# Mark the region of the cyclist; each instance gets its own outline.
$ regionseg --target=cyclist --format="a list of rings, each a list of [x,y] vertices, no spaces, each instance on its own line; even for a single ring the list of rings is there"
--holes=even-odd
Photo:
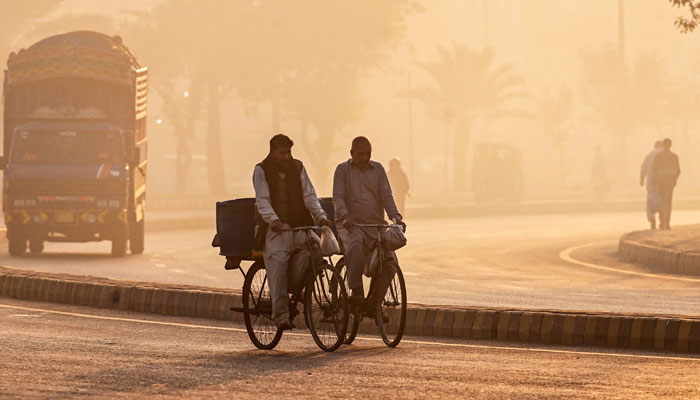
[[[302,231],[292,232],[281,230],[285,228],[314,225],[314,220],[321,225],[331,226],[331,224],[321,206],[313,186],[301,161],[292,158],[291,149],[294,143],[290,138],[282,134],[271,137],[269,155],[255,167],[253,178],[256,197],[256,209],[262,221],[256,229],[266,236],[258,239],[263,245],[263,258],[266,268],[272,302],[272,316],[279,330],[287,330],[293,327],[289,317],[289,308],[287,292],[287,272],[290,257],[295,250],[303,248],[306,240],[306,233]]]
[[[378,235],[376,229],[364,229],[354,226],[355,223],[376,224],[384,224],[385,210],[388,217],[405,228],[402,215],[398,211],[386,173],[381,164],[371,160],[372,145],[364,135],[353,139],[350,152],[351,158],[337,166],[334,176],[333,187],[333,200],[336,225],[344,250],[348,285],[351,290],[350,303],[355,305],[362,304],[364,300],[364,292],[362,278],[363,270]],[[395,253],[391,252],[389,256],[394,262],[398,262]],[[366,308],[371,311],[375,308],[370,306]]]

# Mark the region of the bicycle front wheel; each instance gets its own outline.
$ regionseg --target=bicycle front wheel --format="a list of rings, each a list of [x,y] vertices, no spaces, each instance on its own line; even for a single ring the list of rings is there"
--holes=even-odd
[[[275,322],[272,318],[272,302],[265,267],[260,263],[255,263],[247,272],[242,291],[243,297],[242,301],[244,312],[244,320],[247,332],[251,341],[257,348],[265,350],[272,350],[279,342],[282,335],[282,331],[278,329]]]
[[[386,263],[382,272],[382,280],[386,283],[382,286],[386,287],[383,297],[377,301],[376,308],[377,324],[381,338],[387,346],[394,347],[398,345],[403,335],[405,327],[407,309],[405,281],[400,267],[394,263]]]
[[[304,306],[306,321],[315,342],[322,350],[330,352],[336,350],[343,342],[347,330],[348,318],[347,293],[341,277],[335,268],[327,264],[316,267],[316,271],[306,285],[304,296]]]

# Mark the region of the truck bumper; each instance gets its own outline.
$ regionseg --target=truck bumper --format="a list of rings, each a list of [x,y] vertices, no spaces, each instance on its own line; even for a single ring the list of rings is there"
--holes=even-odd
[[[35,209],[31,210],[4,211],[5,226],[30,235],[40,235],[51,241],[52,234],[61,234],[60,241],[88,241],[109,239],[123,232],[127,222],[126,210],[80,210],[70,209],[40,210]]]

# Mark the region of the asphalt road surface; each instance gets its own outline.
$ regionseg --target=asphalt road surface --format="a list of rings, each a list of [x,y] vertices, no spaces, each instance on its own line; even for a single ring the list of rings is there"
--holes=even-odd
[[[422,219],[408,222],[408,245],[398,253],[407,281],[408,298],[410,302],[433,304],[475,305],[525,308],[700,315],[700,280],[648,275],[645,270],[617,261],[614,256],[617,241],[622,233],[646,228],[645,216],[641,213],[626,213],[497,217],[458,219]],[[235,288],[242,287],[242,275],[237,271],[223,270],[224,259],[210,245],[214,232],[210,230],[192,230],[148,233],[145,255],[114,259],[109,256],[109,243],[72,244],[68,243],[48,243],[44,255],[10,258],[4,251],[0,257],[0,264],[43,271],[93,275],[112,278]],[[574,246],[593,244],[573,252],[574,257],[594,262],[620,271],[593,268],[563,260],[560,253]],[[700,212],[675,212],[673,218],[675,224],[700,222]]]
[[[408,337],[395,349],[386,348],[376,337],[362,336],[352,346],[344,346],[334,353],[324,353],[316,347],[308,333],[300,330],[286,335],[273,352],[253,349],[242,326],[221,322],[176,318],[0,299],[0,347],[3,353],[0,368],[0,398],[228,398],[283,398],[293,396],[303,398],[570,398],[691,398],[700,396],[700,357],[613,350],[549,347],[417,339]]]

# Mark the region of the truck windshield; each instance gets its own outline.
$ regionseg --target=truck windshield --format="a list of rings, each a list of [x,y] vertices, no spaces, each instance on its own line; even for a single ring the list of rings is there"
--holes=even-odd
[[[20,131],[15,134],[15,139],[12,147],[11,158],[12,162],[24,164],[80,164],[84,165],[93,164],[115,163],[124,162],[122,140],[119,133],[110,131],[100,131],[96,132],[84,131]]]

